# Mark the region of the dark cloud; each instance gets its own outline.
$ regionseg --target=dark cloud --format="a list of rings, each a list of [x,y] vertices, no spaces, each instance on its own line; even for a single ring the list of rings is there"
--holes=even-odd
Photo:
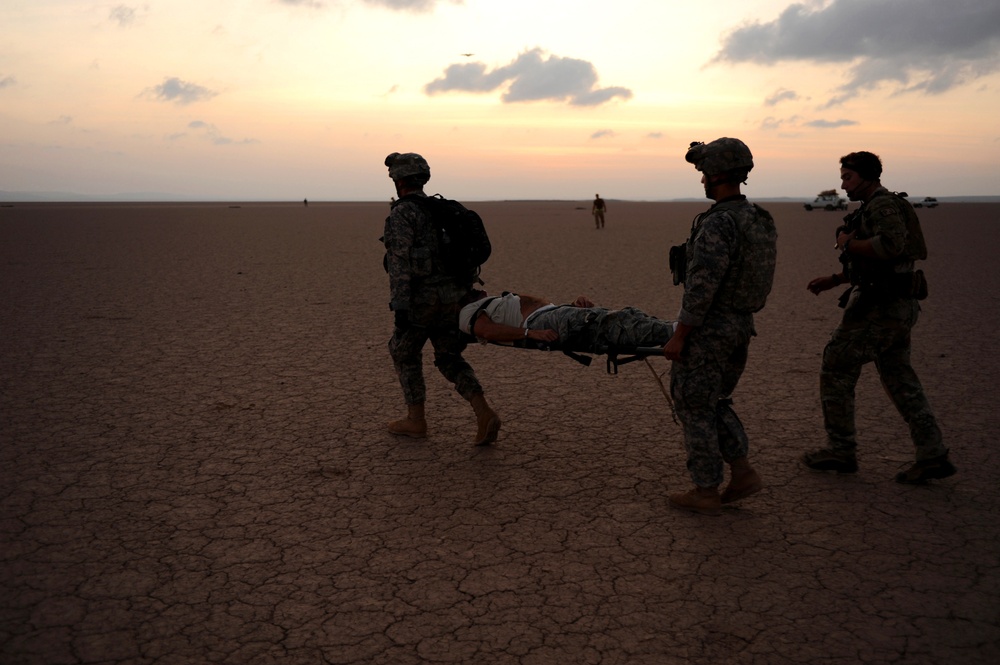
[[[136,9],[125,5],[117,5],[110,10],[109,15],[109,19],[117,23],[122,27],[126,27],[133,24],[136,19]]]
[[[764,104],[767,106],[774,106],[783,101],[793,101],[799,99],[799,96],[794,90],[780,89],[764,100]]]
[[[175,77],[170,77],[165,79],[163,83],[145,91],[146,95],[158,101],[171,102],[183,105],[210,99],[219,93],[196,84],[183,81]]]
[[[793,3],[775,20],[767,23],[753,22],[735,29],[724,38],[722,47],[713,62],[772,64],[785,61],[809,61],[823,63],[852,63],[847,81],[827,106],[838,103],[886,83],[895,84],[900,92],[940,93],[1000,69],[1000,2],[989,0],[834,0],[828,4]]]
[[[464,0],[364,0],[364,2],[371,5],[382,6],[392,10],[405,11],[409,11],[417,13],[430,12],[440,4],[446,1],[452,4],[464,4]]]
[[[321,8],[325,5],[317,0],[276,0],[281,4],[314,8]]]
[[[837,128],[841,127],[858,125],[859,123],[853,120],[844,119],[832,120],[818,119],[804,123],[805,126],[810,127],[824,129]]]
[[[9,87],[13,87],[18,82],[14,76],[8,75],[0,78],[0,89],[8,88]]]
[[[593,133],[590,138],[593,139],[599,139],[607,137],[613,137],[616,135],[614,131],[609,129],[605,129],[603,130],[599,130]]]
[[[594,66],[587,61],[550,55],[546,57],[541,49],[535,48],[521,54],[509,64],[489,71],[483,63],[476,62],[452,65],[445,70],[444,76],[433,81],[425,86],[424,91],[429,95],[454,91],[480,93],[491,92],[507,84],[507,89],[500,97],[506,103],[541,101],[568,101],[571,105],[594,106],[605,103],[615,98],[630,99],[633,92],[622,87],[596,88],[598,77]]]
[[[217,145],[246,145],[259,143],[259,140],[246,138],[241,140],[236,140],[223,136],[219,131],[215,125],[199,120],[194,120],[187,125],[189,129],[200,131],[213,143]],[[184,136],[184,134],[174,134],[169,138],[178,138]]]

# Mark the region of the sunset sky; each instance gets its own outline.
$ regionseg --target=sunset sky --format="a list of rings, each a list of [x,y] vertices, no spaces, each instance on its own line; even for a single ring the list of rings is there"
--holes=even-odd
[[[388,152],[420,152],[432,166],[430,190],[465,200],[606,198],[652,200],[702,196],[698,175],[682,158],[689,142],[733,135],[746,141],[757,161],[745,191],[752,197],[806,197],[839,185],[838,157],[853,150],[871,150],[883,156],[885,185],[917,195],[1000,195],[1000,2],[993,0],[718,0],[687,2],[668,0],[170,0],[2,0],[0,15],[0,192],[69,192],[87,196],[130,195],[233,200],[383,200],[394,193],[382,162]]]

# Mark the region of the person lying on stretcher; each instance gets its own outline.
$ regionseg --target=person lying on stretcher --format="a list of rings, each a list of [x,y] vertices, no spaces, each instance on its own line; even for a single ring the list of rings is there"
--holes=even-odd
[[[601,353],[609,349],[623,349],[639,347],[663,347],[673,334],[674,322],[656,318],[632,307],[613,310],[597,306],[583,295],[569,305],[555,305],[545,299],[506,292],[502,295],[490,297],[483,291],[475,291],[470,297],[474,299],[460,310],[459,326],[462,331],[482,341],[511,345],[544,346],[582,352]]]

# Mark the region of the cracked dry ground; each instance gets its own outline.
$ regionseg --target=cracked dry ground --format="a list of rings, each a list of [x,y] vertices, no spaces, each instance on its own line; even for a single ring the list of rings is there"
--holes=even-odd
[[[496,447],[474,449],[472,412],[428,365],[430,439],[396,440],[383,427],[404,408],[384,346],[391,326],[379,243],[385,204],[197,206],[18,206],[0,211],[0,391],[0,661],[6,664],[341,663],[927,663],[1000,663],[1000,567],[995,346],[1000,285],[993,263],[1000,207],[957,204],[921,212],[932,255],[926,266],[932,290],[915,333],[914,359],[952,449],[960,475],[927,487],[897,486],[890,478],[913,456],[907,435],[869,367],[858,386],[861,472],[850,477],[808,473],[795,461],[802,451],[822,443],[817,389],[820,352],[838,316],[834,293],[816,299],[803,288],[808,279],[836,268],[831,239],[837,217],[772,203],[780,234],[778,279],[735,402],[752,438],[752,460],[765,478],[767,490],[712,519],[679,513],[666,506],[665,493],[688,487],[681,435],[648,368],[641,362],[606,375],[602,359],[587,369],[560,355],[475,346],[467,352],[505,424]],[[586,211],[569,203],[477,204],[490,226],[496,250],[484,275],[491,289],[508,288],[566,301],[583,292],[610,306],[633,305],[669,318],[680,301],[665,272],[666,247],[682,240],[698,204],[612,204],[606,230],[595,234]]]

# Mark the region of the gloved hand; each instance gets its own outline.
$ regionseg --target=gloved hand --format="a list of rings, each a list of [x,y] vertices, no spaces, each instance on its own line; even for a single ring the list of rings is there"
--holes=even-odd
[[[402,309],[394,310],[394,323],[396,328],[400,330],[404,330],[408,328],[410,324],[408,313],[408,310]]]

